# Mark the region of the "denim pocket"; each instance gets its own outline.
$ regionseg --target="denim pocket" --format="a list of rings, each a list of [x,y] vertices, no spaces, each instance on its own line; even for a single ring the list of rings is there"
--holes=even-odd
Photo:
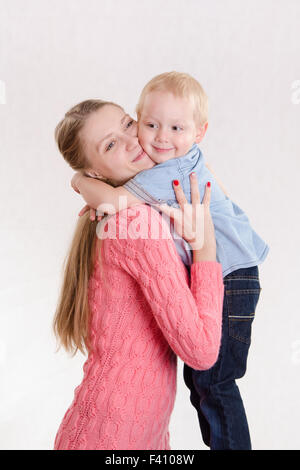
[[[227,290],[226,293],[228,308],[229,336],[249,345],[251,341],[251,331],[253,320],[254,319],[256,306],[258,301],[261,289],[259,286],[258,288],[248,289]],[[248,280],[248,282],[256,282],[253,280]]]

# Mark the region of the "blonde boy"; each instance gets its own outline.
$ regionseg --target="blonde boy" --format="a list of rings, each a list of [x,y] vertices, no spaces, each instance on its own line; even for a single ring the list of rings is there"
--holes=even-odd
[[[194,143],[200,143],[206,133],[208,122],[208,99],[200,83],[187,74],[171,72],[156,76],[145,86],[142,92],[136,109],[138,120],[138,135],[140,144],[153,161],[158,164],[170,159],[181,157],[187,153]]]

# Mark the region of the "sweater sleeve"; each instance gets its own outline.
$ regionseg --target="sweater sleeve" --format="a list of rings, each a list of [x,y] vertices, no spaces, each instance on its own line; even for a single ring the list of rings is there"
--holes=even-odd
[[[110,262],[116,264],[132,276],[139,285],[164,336],[172,349],[186,364],[195,369],[204,370],[213,366],[217,359],[220,345],[224,286],[221,265],[216,262],[196,262],[191,267],[191,283],[189,287],[186,269],[180,259],[177,252],[167,224],[156,210],[146,205],[139,206],[120,212],[116,215],[116,227],[119,231],[116,237],[105,241],[105,250]],[[143,232],[138,238],[135,230],[138,226],[143,227]],[[135,214],[138,210],[138,221]]]

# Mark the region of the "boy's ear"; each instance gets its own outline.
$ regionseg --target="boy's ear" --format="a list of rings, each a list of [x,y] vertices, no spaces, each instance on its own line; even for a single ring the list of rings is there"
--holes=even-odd
[[[195,142],[198,143],[200,143],[203,139],[206,133],[208,125],[208,122],[207,122],[200,126],[199,128],[198,126]]]

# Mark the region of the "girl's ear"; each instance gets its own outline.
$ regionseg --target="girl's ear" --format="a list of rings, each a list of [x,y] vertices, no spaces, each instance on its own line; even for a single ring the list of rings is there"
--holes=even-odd
[[[103,179],[102,175],[100,175],[97,171],[91,170],[87,170],[83,173],[87,176],[98,179]]]
[[[200,143],[203,139],[206,133],[208,125],[208,122],[206,122],[198,128],[195,141],[196,143]]]

